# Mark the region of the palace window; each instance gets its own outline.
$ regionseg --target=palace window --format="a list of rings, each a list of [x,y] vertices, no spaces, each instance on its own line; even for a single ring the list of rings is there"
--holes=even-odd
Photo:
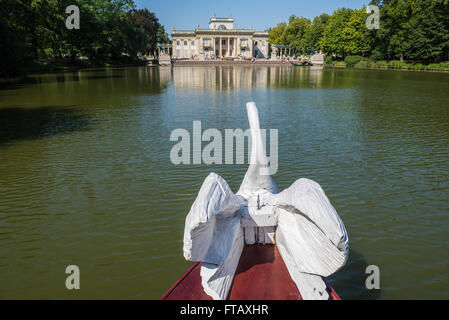
[[[226,45],[226,40],[224,39],[222,39],[222,45]]]
[[[177,40],[177,44],[179,47],[180,43],[180,40]]]
[[[203,42],[203,46],[210,46],[210,39],[204,39]]]
[[[184,46],[187,46],[187,40],[184,40]]]
[[[191,42],[191,46],[194,46],[195,45],[195,41],[192,40]]]
[[[241,39],[240,45],[242,46],[246,46],[247,44],[247,40],[245,39]]]

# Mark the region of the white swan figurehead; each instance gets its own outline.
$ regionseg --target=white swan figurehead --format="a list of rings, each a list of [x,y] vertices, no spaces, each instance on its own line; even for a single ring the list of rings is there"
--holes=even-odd
[[[229,293],[237,266],[244,246],[256,243],[272,243],[277,246],[290,274],[298,289],[304,299],[328,299],[329,295],[322,277],[326,277],[336,272],[346,263],[349,252],[348,238],[345,226],[319,184],[311,180],[303,178],[296,181],[288,188],[281,192],[269,173],[268,164],[260,128],[258,111],[255,102],[250,102],[246,105],[251,131],[252,144],[250,164],[238,192],[234,194],[224,179],[212,172],[205,180],[192,207],[187,215],[184,234],[184,256],[188,261],[202,261],[201,274],[203,287],[206,293],[215,299],[226,299]]]

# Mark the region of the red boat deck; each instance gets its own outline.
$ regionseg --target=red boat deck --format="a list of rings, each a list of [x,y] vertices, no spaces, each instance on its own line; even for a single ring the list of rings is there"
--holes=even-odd
[[[251,245],[244,247],[236,272],[231,290],[228,299],[231,300],[303,300],[287,269],[279,252],[275,245]],[[212,300],[212,298],[205,293],[202,286],[200,273],[201,263],[197,262],[192,265],[187,271],[164,295],[161,300]],[[334,290],[328,285],[329,296],[334,300],[340,299]]]

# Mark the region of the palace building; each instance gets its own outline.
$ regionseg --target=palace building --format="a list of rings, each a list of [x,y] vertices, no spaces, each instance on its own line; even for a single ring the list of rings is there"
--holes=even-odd
[[[231,16],[223,18],[216,17],[215,14],[210,19],[209,24],[209,28],[199,28],[199,24],[195,30],[177,30],[173,26],[172,38],[173,42],[172,49],[173,58],[178,59],[183,59],[206,60],[221,58],[267,58],[269,49],[268,40],[268,31],[256,31],[252,29],[237,29],[233,19]]]

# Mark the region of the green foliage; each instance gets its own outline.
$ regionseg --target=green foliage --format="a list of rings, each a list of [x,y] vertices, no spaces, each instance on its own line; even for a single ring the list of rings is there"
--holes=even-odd
[[[284,22],[280,23],[274,28],[269,30],[269,44],[275,44],[288,45],[292,48],[298,53],[307,53],[307,43],[305,37],[311,27],[311,23],[310,20],[302,17],[297,17],[294,15],[290,15],[288,25]]]
[[[384,68],[399,69],[422,70],[440,70],[449,71],[449,62],[445,62],[429,64],[415,63],[409,63],[404,61],[396,60],[387,61],[383,60],[377,61],[365,59],[354,65],[355,68]]]
[[[449,59],[449,1],[445,0],[393,0],[388,2],[383,1],[380,12],[381,16],[381,27],[377,32],[374,37],[375,44],[373,50],[377,59],[385,59],[390,60],[397,59],[401,59],[425,62],[426,63],[443,61]]]
[[[155,14],[146,9],[141,9],[139,10],[134,10],[130,15],[130,20],[132,24],[136,29],[134,34],[138,37],[136,39],[134,42],[135,45],[134,50],[135,52],[139,51],[144,53],[153,52],[156,48],[157,43],[164,43],[163,35],[165,37],[165,31],[161,25],[159,25],[158,20]]]
[[[342,8],[335,11],[329,20],[324,31],[321,42],[321,46],[324,52],[335,54],[343,58],[348,55],[355,54],[365,55],[371,50],[372,40],[369,36],[369,32],[365,24],[367,17],[365,9],[355,10]]]
[[[277,44],[286,45],[287,41],[285,35],[285,30],[287,26],[288,25],[284,22],[280,22],[282,23],[277,24],[277,26],[269,30],[269,43],[272,44]]]
[[[342,61],[337,61],[334,63],[334,67],[340,68],[344,68],[346,67],[346,63]]]
[[[369,64],[368,60],[367,60],[363,59],[365,60],[361,60],[354,65],[353,66],[354,68],[363,69],[361,68],[366,68],[370,65]]]
[[[389,67],[397,68],[408,67],[408,64],[406,62],[402,61],[390,61],[388,64]]]
[[[2,38],[0,42],[0,77],[10,77],[17,76],[28,70],[50,70],[53,66],[38,63],[39,58],[53,58],[57,59],[68,58],[74,63],[76,58],[81,56],[87,57],[90,64],[101,65],[112,63],[120,63],[135,60],[138,53],[145,53],[153,51],[158,42],[168,42],[168,38],[163,28],[154,14],[147,10],[136,10],[133,0],[0,0],[0,31]],[[65,25],[66,17],[65,8],[70,5],[77,5],[80,10],[80,29],[68,30]]]
[[[333,64],[333,57],[331,56],[326,56],[324,63],[327,65],[329,65]]]
[[[302,17],[291,16],[289,19],[289,23],[285,30],[285,37],[287,41],[291,48],[295,49],[299,53],[306,53],[305,40],[305,35],[309,29],[311,24],[310,20]]]
[[[323,14],[314,18],[312,23],[307,23],[306,19],[297,17],[293,15],[289,18],[288,24],[284,22],[270,30],[270,43],[288,45],[295,49],[297,53],[310,53],[321,51],[328,55],[335,55],[340,59],[353,55],[368,57],[373,60],[405,60],[414,62],[414,66],[421,62],[424,68],[430,63],[437,63],[449,60],[449,0],[375,0],[370,3],[380,6],[380,30],[369,30],[365,24],[368,17],[365,6],[360,9],[341,8],[333,12],[331,16]],[[353,66],[362,64],[356,61]]]
[[[157,43],[162,44],[167,44],[171,43],[171,41],[168,36],[163,25],[159,25],[158,29],[157,30]]]
[[[35,19],[35,15],[30,5],[30,0],[23,7],[15,0],[0,0],[0,33],[1,37],[0,42],[0,77],[8,77],[12,75],[17,76],[22,74],[26,68],[30,67],[36,58],[37,52],[34,48],[36,41],[30,26],[23,22],[29,20],[31,21]]]
[[[378,61],[373,64],[373,66],[378,67],[388,67],[388,62],[383,60],[379,61]]]
[[[349,21],[352,13],[351,9],[342,8],[335,11],[329,20],[324,30],[323,36],[321,40],[321,46],[324,52],[328,54],[335,54],[343,58],[347,53],[346,46],[346,40],[344,36],[344,31],[345,27]]]
[[[443,62],[436,64],[431,64],[427,65],[427,68],[432,69],[449,70],[449,61],[447,62]]]
[[[319,16],[315,17],[311,26],[307,31],[304,37],[304,45],[306,53],[318,52],[322,49],[320,43],[321,39],[322,39],[325,27],[330,17],[330,16],[324,13]]]
[[[422,0],[411,3],[412,13],[411,17],[409,21],[410,29],[407,35],[407,40],[405,44],[405,55],[407,59],[418,61],[434,61],[439,62],[449,58],[449,4],[442,0]]]
[[[364,57],[355,55],[357,56],[347,56],[344,60],[344,61],[348,67],[353,67],[360,62],[364,60]]]

